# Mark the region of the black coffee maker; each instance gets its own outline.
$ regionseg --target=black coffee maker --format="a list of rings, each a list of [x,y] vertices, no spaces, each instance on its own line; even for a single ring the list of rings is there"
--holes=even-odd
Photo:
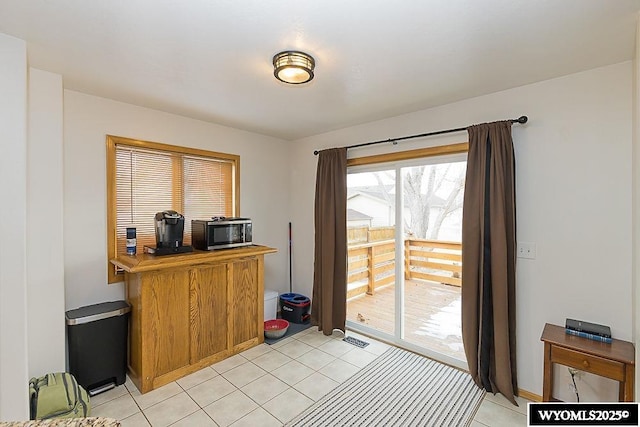
[[[192,252],[192,246],[183,246],[184,220],[184,216],[173,210],[167,210],[156,213],[155,218],[156,249],[155,254],[159,255],[175,253]]]

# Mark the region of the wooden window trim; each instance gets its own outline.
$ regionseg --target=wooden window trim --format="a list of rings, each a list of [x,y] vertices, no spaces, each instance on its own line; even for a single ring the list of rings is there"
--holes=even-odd
[[[139,148],[205,157],[215,158],[232,162],[234,166],[234,174],[233,203],[235,215],[239,215],[240,209],[240,156],[236,155],[193,148],[140,140],[117,136],[107,135],[106,140],[107,153],[106,157],[107,177],[107,260],[108,284],[120,282],[124,280],[122,276],[117,274],[110,261],[116,253],[117,237],[116,223],[117,219],[116,189],[116,145],[124,145]]]
[[[468,142],[464,142],[462,143],[458,143],[412,150],[383,154],[361,157],[347,159],[347,167],[377,164],[430,157],[453,154],[468,153]]]

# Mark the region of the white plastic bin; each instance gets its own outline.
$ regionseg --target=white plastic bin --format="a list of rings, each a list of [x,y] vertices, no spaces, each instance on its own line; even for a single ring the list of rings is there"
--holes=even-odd
[[[265,289],[264,294],[264,320],[276,319],[277,315],[278,291],[269,290]]]

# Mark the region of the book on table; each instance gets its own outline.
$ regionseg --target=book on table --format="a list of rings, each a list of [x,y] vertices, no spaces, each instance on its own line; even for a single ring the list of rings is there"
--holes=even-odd
[[[589,322],[578,320],[566,318],[565,329],[579,332],[583,332],[607,338],[611,338],[611,331],[609,326]]]
[[[607,343],[612,343],[612,338],[589,333],[580,331],[572,330],[574,329],[565,328],[565,332],[568,334],[585,338],[596,341]]]

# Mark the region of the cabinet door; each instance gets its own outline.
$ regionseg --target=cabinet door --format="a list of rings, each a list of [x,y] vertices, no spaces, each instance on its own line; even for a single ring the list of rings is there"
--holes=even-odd
[[[177,270],[145,274],[144,280],[148,282],[144,292],[148,292],[143,298],[143,304],[148,301],[149,307],[145,308],[147,317],[143,329],[146,345],[142,345],[146,354],[142,354],[144,359],[152,358],[148,361],[153,368],[154,378],[189,364],[189,271],[185,269]]]
[[[228,350],[228,312],[227,295],[228,289],[227,264],[209,266],[202,266],[191,270],[190,301],[191,347],[191,364],[208,357]]]
[[[254,257],[241,260],[231,263],[233,281],[232,290],[233,301],[232,306],[233,332],[232,333],[234,350],[239,351],[236,347],[246,342],[258,337],[259,332],[258,323],[264,321],[260,317],[258,304],[263,304],[263,296],[259,289],[258,270],[258,260]]]

